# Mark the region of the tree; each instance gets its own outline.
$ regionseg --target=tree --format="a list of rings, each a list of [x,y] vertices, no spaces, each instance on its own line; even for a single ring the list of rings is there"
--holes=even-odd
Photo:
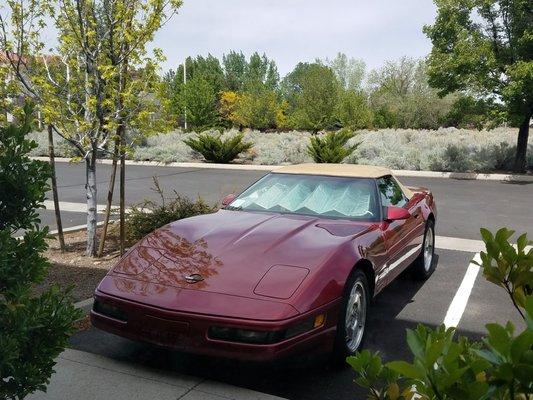
[[[80,312],[74,307],[68,294],[61,293],[56,286],[40,295],[34,295],[33,286],[42,281],[51,265],[41,253],[47,248],[48,227],[39,227],[40,222],[36,209],[42,208],[51,167],[46,163],[29,159],[28,153],[38,145],[25,137],[31,131],[29,108],[20,126],[13,125],[0,127],[0,212],[0,334],[0,399],[22,399],[33,391],[45,389],[53,372],[54,360],[66,346],[73,322],[80,317]],[[21,231],[25,232],[22,238],[14,237]]]
[[[368,128],[372,126],[373,118],[372,112],[369,107],[365,95],[362,91],[346,90],[341,92],[337,106],[336,115],[339,122],[342,126],[352,129],[357,129]]]
[[[77,150],[79,157],[86,163],[87,228],[87,255],[96,256],[97,241],[96,232],[97,215],[96,204],[96,161],[99,154],[106,153],[109,144],[118,138],[121,146],[121,158],[124,159],[125,145],[123,141],[127,126],[144,127],[153,126],[152,114],[155,107],[146,94],[152,85],[155,74],[152,59],[146,55],[146,45],[164,22],[167,14],[172,15],[181,4],[181,0],[134,0],[101,0],[90,2],[83,0],[63,0],[60,7],[46,2],[8,0],[7,4],[11,12],[9,21],[0,15],[0,37],[10,69],[21,84],[25,92],[37,102],[47,124],[52,124],[54,130]],[[44,45],[41,40],[40,31],[49,18],[53,21],[59,33],[57,46],[53,55],[41,55]],[[156,51],[155,58],[160,59],[160,52]]]
[[[424,31],[431,40],[433,47],[428,60],[430,84],[440,89],[442,95],[456,91],[475,92],[480,98],[489,97],[504,104],[510,120],[519,124],[514,170],[519,173],[525,171],[530,119],[533,113],[533,8],[530,0],[435,0],[438,10],[434,25],[424,27]]]
[[[370,103],[375,115],[375,123],[376,127],[393,128],[416,128],[435,129],[439,127],[442,120],[450,108],[451,99],[449,97],[439,98],[437,91],[429,86],[425,62],[407,57],[403,57],[396,61],[387,61],[383,67],[370,73],[368,80],[370,95]]]
[[[167,95],[170,100],[170,109],[171,113],[177,121],[184,121],[184,115],[185,109],[189,113],[188,107],[192,107],[194,115],[191,120],[191,116],[187,114],[189,125],[193,128],[201,128],[208,127],[218,124],[218,119],[213,117],[213,111],[216,107],[219,93],[225,89],[225,77],[219,60],[210,54],[206,57],[198,56],[195,58],[187,57],[185,61],[187,83],[185,86],[183,64],[180,65],[174,70],[169,71],[165,76],[164,81]],[[194,93],[201,80],[203,93],[209,97],[205,99],[200,99],[200,93]],[[186,88],[192,87],[193,93]],[[206,115],[198,114],[205,111]],[[187,102],[192,103],[187,107]],[[213,92],[216,98],[212,98]]]
[[[335,111],[339,95],[339,84],[332,69],[319,63],[299,63],[292,72],[285,77],[282,84],[282,92],[289,105],[289,118],[294,128],[299,129],[308,129],[316,132],[321,129],[327,129],[331,127],[335,124]]]
[[[250,56],[249,62],[246,65],[243,78],[243,90],[250,91],[257,90],[258,87],[264,87],[269,90],[272,91],[276,90],[279,82],[279,75],[276,64],[273,60],[269,60],[266,54],[260,55],[256,52]]]
[[[245,73],[247,69],[247,63],[246,58],[242,52],[238,53],[234,51],[230,51],[228,54],[224,54],[222,63],[223,65],[225,82],[226,90],[236,92],[243,90]]]
[[[217,109],[217,104],[218,92],[206,78],[201,75],[196,75],[187,82],[182,88],[182,92],[181,96],[183,108],[186,109],[188,122],[191,128],[200,130],[215,126],[219,123],[219,117]]]
[[[264,88],[258,88],[258,89],[242,93],[237,97],[233,110],[228,118],[236,125],[249,128],[262,130],[275,128],[278,124],[278,120],[283,112],[282,107],[275,92]]]
[[[452,126],[462,128],[474,128],[479,130],[503,123],[504,121],[502,117],[501,105],[495,104],[490,100],[479,99],[469,95],[459,94],[452,104],[449,112],[445,117],[443,122],[445,126]]]
[[[334,72],[342,88],[354,91],[360,90],[365,76],[365,70],[366,66],[364,61],[353,58],[349,58],[343,53],[339,52],[333,60],[325,59],[324,64],[329,66]]]

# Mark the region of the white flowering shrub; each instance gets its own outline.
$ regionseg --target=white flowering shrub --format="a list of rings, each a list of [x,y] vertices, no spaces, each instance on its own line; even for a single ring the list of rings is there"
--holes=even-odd
[[[374,131],[362,130],[347,143],[361,142],[361,144],[345,162],[351,163],[381,165],[396,169],[423,170],[463,172],[485,172],[511,169],[516,147],[517,128],[499,128],[488,131],[481,131],[451,128],[442,128],[437,130],[391,129],[383,129]],[[235,162],[269,165],[292,164],[312,161],[306,150],[311,133],[303,131],[279,132],[262,132],[255,130],[245,130],[243,139],[253,143],[253,148],[241,155]],[[132,158],[136,160],[150,160],[164,163],[173,162],[192,162],[201,161],[202,157],[185,145],[183,140],[190,137],[196,137],[196,132],[175,131],[150,137],[135,147]],[[32,134],[32,138],[38,142],[39,146],[31,155],[48,155],[46,132]],[[73,150],[63,139],[56,138],[56,156],[72,157]],[[530,139],[527,158],[528,167],[533,170],[533,139]],[[223,132],[223,138],[237,134],[237,130],[231,129]]]

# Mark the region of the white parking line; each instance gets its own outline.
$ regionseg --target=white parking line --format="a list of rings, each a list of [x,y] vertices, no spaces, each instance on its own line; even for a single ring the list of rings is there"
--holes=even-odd
[[[472,262],[473,261],[481,262],[480,254],[478,252],[469,264],[464,277],[446,313],[443,323],[446,327],[457,327],[461,319],[467,305],[471,292],[480,269],[480,267]]]
[[[469,252],[478,253],[485,250],[485,245],[483,241],[479,240],[467,239],[451,237],[441,236],[436,236],[435,241],[435,247],[439,249],[445,250],[462,251]]]

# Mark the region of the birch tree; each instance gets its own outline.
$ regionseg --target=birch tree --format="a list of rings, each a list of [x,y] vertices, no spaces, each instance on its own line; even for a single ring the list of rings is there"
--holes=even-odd
[[[76,148],[79,159],[85,162],[85,186],[87,202],[87,255],[95,257],[97,248],[96,228],[97,224],[97,158],[108,153],[111,142],[120,143],[123,159],[126,146],[125,135],[128,128],[136,131],[157,130],[154,115],[157,105],[150,93],[157,83],[156,65],[163,57],[158,49],[150,56],[146,48],[157,30],[174,14],[181,4],[181,0],[55,0],[51,1],[23,0],[6,0],[9,11],[0,17],[0,39],[11,69],[28,95],[32,96],[39,104],[46,123],[51,123],[57,133]],[[44,44],[39,33],[50,19],[58,33],[58,43],[49,55],[42,55]]]

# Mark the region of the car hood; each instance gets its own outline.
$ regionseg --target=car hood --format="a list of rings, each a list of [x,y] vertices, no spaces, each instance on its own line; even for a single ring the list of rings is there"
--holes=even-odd
[[[215,213],[181,220],[165,226],[151,233],[129,251],[113,269],[110,274],[140,281],[192,290],[209,291],[229,295],[254,298],[288,299],[293,295],[304,280],[315,272],[340,246],[367,231],[372,224],[300,216],[253,212],[221,210]]]

